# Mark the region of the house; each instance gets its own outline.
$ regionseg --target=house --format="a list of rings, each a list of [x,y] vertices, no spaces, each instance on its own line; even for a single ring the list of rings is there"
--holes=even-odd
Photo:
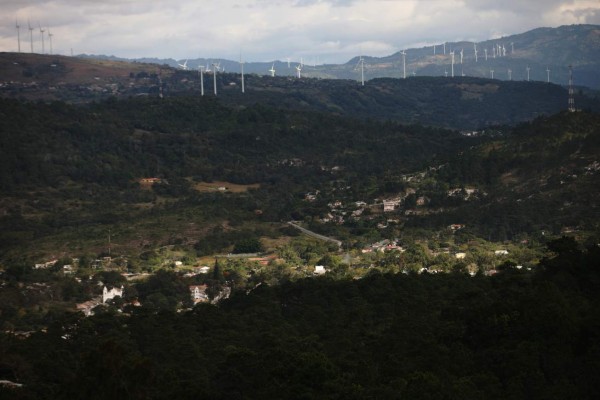
[[[322,275],[326,273],[325,267],[321,265],[317,265],[316,267],[315,265],[315,271],[312,273],[315,275]]]
[[[397,204],[397,202],[393,200],[383,200],[383,211],[386,212],[392,212],[394,211]]]
[[[457,252],[459,253],[455,253],[455,258],[458,259],[464,259],[466,257],[466,253],[462,252]]]
[[[195,304],[201,302],[208,302],[209,300],[207,293],[206,294],[207,285],[190,285],[189,287],[191,298],[194,303]]]
[[[116,288],[116,287],[109,290],[104,285],[102,299],[102,303],[106,303],[108,300],[112,300],[114,298],[118,296],[122,297],[124,288],[122,285],[120,288]]]
[[[494,253],[496,256],[507,255],[510,253],[507,250],[503,249],[500,250],[496,250]]]

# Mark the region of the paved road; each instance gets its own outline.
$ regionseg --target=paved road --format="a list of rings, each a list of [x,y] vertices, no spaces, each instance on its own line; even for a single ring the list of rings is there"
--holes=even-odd
[[[317,239],[334,243],[340,248],[341,248],[342,244],[342,242],[336,239],[331,238],[311,231],[296,224],[292,221],[288,222],[288,224],[293,227],[308,235]]]

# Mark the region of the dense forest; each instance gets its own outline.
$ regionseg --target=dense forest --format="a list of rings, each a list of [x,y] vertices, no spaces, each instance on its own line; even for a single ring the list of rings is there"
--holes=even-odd
[[[232,247],[240,233],[213,230],[224,221],[240,226],[246,222],[254,236],[283,234],[263,224],[292,220],[306,221],[315,231],[342,239],[346,246],[360,248],[365,242],[410,235],[410,230],[438,231],[453,223],[467,224],[469,235],[495,241],[523,239],[523,235],[559,234],[566,227],[594,234],[598,227],[598,153],[600,136],[598,114],[581,112],[545,117],[518,126],[490,128],[471,136],[443,129],[357,119],[309,111],[290,112],[261,105],[233,108],[210,98],[176,97],[164,99],[135,98],[76,106],[58,102],[47,104],[2,100],[0,110],[0,187],[2,191],[0,225],[0,258],[16,261],[39,257],[50,248],[67,243],[67,252],[83,254],[98,246],[98,236],[111,229],[125,241],[138,236],[140,231],[154,230],[156,246],[190,241],[202,255]],[[341,224],[325,224],[318,222],[331,212],[329,204],[336,201],[376,203],[387,196],[405,195],[403,206],[391,216],[402,224],[382,231],[375,226],[386,221],[385,216],[371,212],[361,219],[347,219]],[[198,184],[215,181],[254,187],[240,193],[197,191]],[[207,227],[200,231],[176,233],[183,219]],[[475,187],[479,195],[468,198],[448,193]],[[150,187],[140,184],[145,177],[159,179]],[[320,192],[316,201],[306,202],[305,194]],[[126,250],[136,256],[149,249]],[[425,204],[417,207],[417,199]]]
[[[275,398],[302,399],[565,399],[596,399],[600,393],[595,382],[600,366],[598,362],[600,255],[597,244],[584,249],[570,237],[548,243],[553,255],[542,260],[535,273],[517,270],[509,265],[493,277],[452,274],[394,275],[374,273],[358,281],[315,278],[273,287],[264,284],[248,294],[240,292],[218,306],[201,304],[188,312],[178,313],[150,305],[129,309],[129,315],[108,310],[88,318],[70,313],[56,314],[47,329],[22,340],[9,334],[0,334],[0,378],[24,383],[21,388],[0,387],[3,398],[35,399],[108,398],[153,399],[266,399]],[[153,286],[142,290],[168,290],[168,286]]]

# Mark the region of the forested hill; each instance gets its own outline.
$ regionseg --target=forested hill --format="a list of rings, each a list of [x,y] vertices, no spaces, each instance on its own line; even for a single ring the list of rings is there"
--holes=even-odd
[[[234,107],[261,104],[288,110],[313,110],[362,118],[391,119],[404,123],[472,130],[492,125],[511,125],[566,109],[568,97],[566,88],[545,82],[505,81],[493,79],[467,77],[410,77],[406,79],[380,78],[367,81],[364,86],[353,80],[277,77],[249,74],[245,75],[245,93],[241,94],[241,75],[232,73],[218,73],[216,79],[219,101]],[[201,97],[202,85],[197,71],[181,71],[155,65],[78,59],[70,57],[5,53],[0,55],[0,76],[6,80],[0,83],[0,97],[44,101],[60,100],[72,103],[97,101],[111,97],[124,98],[135,96],[158,98],[161,86],[165,97],[184,96]],[[596,92],[576,87],[575,104],[578,109],[600,111],[600,101]],[[203,74],[205,97],[213,97],[213,75]]]
[[[241,292],[219,306],[199,305],[189,312],[178,313],[149,306],[131,307],[123,315],[110,308],[88,319],[79,314],[53,312],[53,320],[46,333],[39,332],[24,340],[0,332],[0,378],[19,382],[23,387],[0,389],[0,397],[21,399],[126,398],[137,399],[428,399],[452,400],[479,399],[598,399],[600,393],[596,380],[599,370],[599,301],[598,246],[580,250],[572,239],[562,239],[549,244],[554,255],[542,261],[536,274],[509,268],[493,277],[470,277],[462,274],[382,275],[376,272],[358,281],[315,278],[275,287],[263,285],[247,295]],[[161,273],[163,282],[173,273]]]

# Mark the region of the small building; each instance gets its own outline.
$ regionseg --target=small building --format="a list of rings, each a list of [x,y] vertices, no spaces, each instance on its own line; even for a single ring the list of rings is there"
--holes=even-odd
[[[455,253],[455,258],[458,259],[464,259],[466,257],[466,253],[462,252],[457,252],[459,253]]]
[[[122,297],[124,288],[122,285],[119,289],[115,287],[109,290],[108,290],[106,286],[105,285],[103,289],[102,302],[105,303],[109,300],[111,300],[117,296]]]
[[[496,256],[507,255],[510,253],[507,250],[503,249],[500,250],[496,250],[494,253]]]
[[[322,275],[326,273],[325,267],[321,265],[317,265],[316,267],[315,265],[315,271],[312,273],[315,275]]]
[[[196,304],[200,302],[208,302],[209,298],[206,292],[207,286],[208,285],[190,285],[189,288],[192,301]]]

